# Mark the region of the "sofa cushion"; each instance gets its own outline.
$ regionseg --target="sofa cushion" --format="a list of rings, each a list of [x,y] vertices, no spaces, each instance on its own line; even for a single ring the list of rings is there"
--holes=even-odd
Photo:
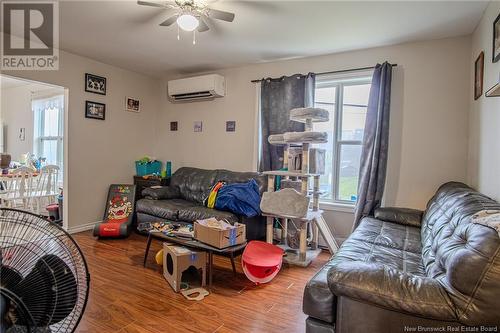
[[[203,204],[204,199],[208,197],[211,188],[217,180],[217,170],[208,170],[186,167],[184,167],[177,170],[172,176],[170,182],[170,186],[179,188],[180,198],[199,204]]]
[[[423,211],[415,209],[408,208],[390,207],[376,208],[373,216],[377,219],[396,223],[406,225],[417,227],[421,227],[421,220],[423,215]]]
[[[422,263],[419,242],[419,229],[417,228],[379,220],[372,218],[364,218],[356,229],[348,239],[344,241],[341,247],[331,261],[334,265],[344,261],[353,261],[371,263],[380,263],[392,268],[408,273],[421,276],[425,275]]]
[[[335,319],[335,297],[329,288],[327,277],[328,271],[343,262],[354,262],[379,263],[398,270],[420,276],[424,276],[420,250],[420,235],[419,228],[383,221],[372,218],[364,218],[356,229],[342,245],[335,255],[307,284],[304,293],[303,311],[311,317],[332,323]]]
[[[402,250],[406,252],[417,253],[420,257],[421,249],[421,239],[420,228],[414,227],[407,225],[403,225],[396,223],[384,221],[375,218],[367,217],[363,219],[362,223],[349,238],[350,239],[383,246],[389,248]]]
[[[404,312],[423,317],[441,320],[452,321],[456,319],[453,303],[450,299],[445,289],[434,279],[419,275],[410,274],[398,269],[392,268],[379,262],[357,262],[344,260],[328,271],[328,282],[331,290],[337,297],[344,296],[391,310]]]
[[[224,181],[228,183],[245,183],[253,179],[256,181],[259,189],[259,193],[262,197],[263,192],[267,191],[267,177],[266,175],[253,172],[236,172],[223,169],[218,169],[216,177],[218,181]]]
[[[470,325],[483,325],[498,322],[498,312],[490,310],[500,308],[500,250],[500,239],[495,230],[481,225],[471,223],[471,216],[481,210],[495,210],[500,209],[500,204],[462,183],[450,182],[441,186],[429,202],[422,220],[422,251],[423,263],[427,276],[436,279],[446,289],[456,306],[458,320],[462,323]]]
[[[144,197],[153,199],[157,200],[174,199],[179,198],[180,194],[179,189],[178,187],[166,186],[162,186],[158,188],[149,187],[145,188],[142,192],[142,194]]]
[[[192,206],[179,209],[177,220],[187,222],[192,222],[201,219],[205,219],[213,217],[219,220],[225,220],[232,224],[238,221],[238,217],[234,214],[230,212],[216,210],[199,205],[197,206]]]
[[[136,212],[158,217],[163,219],[170,220],[174,221],[178,219],[178,213],[180,209],[184,209],[195,206],[197,204],[181,199],[162,200],[146,199],[141,199],[137,201],[136,208]]]
[[[213,170],[209,170],[187,167],[181,167],[172,176],[170,182],[170,186],[179,188],[181,198],[201,204],[208,196],[213,185],[218,181],[224,181],[228,183],[243,183],[253,179],[257,182],[260,194],[267,190],[267,176],[253,172],[237,172],[221,169]]]

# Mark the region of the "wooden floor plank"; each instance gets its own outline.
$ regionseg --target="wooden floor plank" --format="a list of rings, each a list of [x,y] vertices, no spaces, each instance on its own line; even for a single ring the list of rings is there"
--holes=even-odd
[[[91,286],[88,305],[77,331],[79,333],[141,333],[186,332],[220,333],[237,332],[305,332],[305,316],[302,312],[302,295],[305,284],[326,261],[329,257],[328,253],[322,253],[316,261],[308,268],[292,267],[283,267],[278,275],[271,283],[257,286],[248,280],[242,272],[239,257],[236,262],[237,276],[232,274],[229,258],[215,257],[214,284],[210,295],[200,302],[188,301],[181,295],[173,291],[163,277],[160,268],[154,261],[154,255],[161,247],[161,242],[155,241],[152,245],[146,268],[142,267],[142,262],[146,241],[144,236],[133,234],[127,239],[115,240],[96,240],[89,231],[74,235],[86,257],[91,275]]]

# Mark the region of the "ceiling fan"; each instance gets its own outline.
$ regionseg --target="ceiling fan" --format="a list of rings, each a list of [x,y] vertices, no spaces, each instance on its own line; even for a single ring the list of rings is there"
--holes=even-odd
[[[170,26],[174,23],[177,23],[178,31],[177,39],[180,39],[179,29],[190,32],[193,32],[193,44],[196,43],[195,31],[204,32],[210,29],[207,23],[210,19],[215,19],[230,22],[234,20],[236,14],[211,8],[206,4],[200,1],[190,0],[174,0],[172,1],[163,1],[159,2],[145,1],[136,1],[140,5],[167,9],[173,11],[172,15],[159,25],[162,26]]]

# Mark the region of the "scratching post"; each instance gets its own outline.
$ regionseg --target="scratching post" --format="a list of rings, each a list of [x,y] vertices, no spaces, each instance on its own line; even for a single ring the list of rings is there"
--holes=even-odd
[[[276,218],[282,226],[281,242],[279,245],[288,253],[284,258],[284,262],[306,267],[320,252],[318,245],[319,232],[321,232],[332,254],[337,251],[338,246],[319,208],[320,183],[319,178],[324,171],[324,150],[316,148],[311,148],[311,144],[327,142],[327,132],[313,132],[313,122],[325,122],[329,120],[329,114],[327,110],[315,108],[298,108],[290,111],[290,120],[305,123],[305,132],[290,132],[270,136],[268,140],[273,145],[284,145],[284,166],[286,170],[264,172],[268,177],[268,192],[275,192],[275,180],[278,176],[287,181],[295,180],[300,182],[300,194],[302,198],[312,198],[308,210],[301,214],[295,209],[290,209],[302,200],[299,195],[295,204],[290,204],[289,200],[280,194],[273,201],[274,193],[268,193],[263,196],[261,207],[263,215],[267,217],[267,235],[266,239],[268,243],[273,243],[273,223]],[[290,248],[287,243],[287,229],[289,223],[293,223],[296,227],[299,238],[299,250]],[[301,154],[291,154],[290,145],[301,147]],[[295,156],[291,160],[295,161],[297,156],[301,156],[300,169],[296,168],[297,164],[289,161],[289,156]],[[311,230],[310,240],[308,242],[308,230]],[[311,178],[313,187],[309,188]],[[280,202],[283,203],[279,208]],[[267,201],[269,197],[271,201]]]

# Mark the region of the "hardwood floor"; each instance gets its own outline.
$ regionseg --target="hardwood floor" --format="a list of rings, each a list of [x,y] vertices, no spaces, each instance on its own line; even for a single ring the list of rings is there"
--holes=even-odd
[[[304,287],[309,278],[328,260],[329,254],[325,252],[307,268],[291,267],[284,267],[275,279],[269,284],[255,286],[242,273],[239,257],[237,261],[238,276],[233,276],[229,259],[216,256],[214,260],[215,267],[211,294],[201,301],[188,301],[180,294],[175,293],[163,277],[160,268],[154,261],[154,255],[161,247],[160,241],[153,241],[146,269],[141,265],[146,243],[146,237],[135,234],[124,240],[97,240],[88,232],[74,234],[86,257],[91,276],[91,285],[88,306],[76,332],[106,333],[110,332],[129,333],[198,332],[283,332],[305,332],[305,316],[302,311],[302,296]]]

